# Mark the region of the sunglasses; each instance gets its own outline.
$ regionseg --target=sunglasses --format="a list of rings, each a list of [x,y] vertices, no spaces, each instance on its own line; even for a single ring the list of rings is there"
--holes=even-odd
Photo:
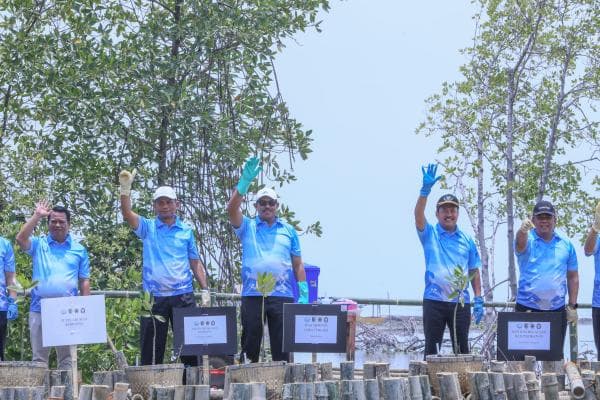
[[[261,207],[265,207],[268,205],[272,207],[274,207],[277,205],[277,201],[273,199],[266,200],[262,199],[260,200],[257,201],[257,202]]]

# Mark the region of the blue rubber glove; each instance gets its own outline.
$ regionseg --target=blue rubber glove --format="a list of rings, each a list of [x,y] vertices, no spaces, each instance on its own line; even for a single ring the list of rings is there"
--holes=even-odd
[[[480,296],[476,296],[475,298],[474,296],[473,309],[473,314],[475,321],[476,324],[479,324],[484,314],[484,302],[482,297]]]
[[[15,301],[12,297],[8,296],[8,300],[7,317],[8,320],[15,320],[18,316],[18,307]]]
[[[423,166],[422,169],[423,177],[422,186],[420,190],[420,195],[423,197],[427,197],[430,193],[432,188],[437,181],[441,179],[441,175],[436,177],[437,168],[437,164],[428,164],[427,169]]]
[[[300,281],[302,282],[297,282],[299,291],[299,295],[298,302],[300,304],[308,304],[308,285],[306,281]]]
[[[259,165],[260,160],[256,157],[252,157],[246,162],[243,168],[241,176],[237,185],[237,190],[242,196],[246,194],[248,189],[252,182],[260,172],[262,170],[262,166]]]

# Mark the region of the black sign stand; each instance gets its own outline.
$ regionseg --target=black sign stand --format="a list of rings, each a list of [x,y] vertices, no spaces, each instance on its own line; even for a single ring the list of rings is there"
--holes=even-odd
[[[497,341],[497,359],[505,361],[523,361],[526,355],[535,356],[537,361],[560,361],[563,357],[563,323],[564,313],[560,312],[498,312],[498,318]],[[542,323],[550,323],[549,341],[550,343],[549,349],[545,350],[535,349],[513,349],[509,348],[509,323],[518,328],[523,328],[522,334],[528,336],[528,340],[536,340],[536,331],[540,330]]]
[[[187,308],[173,308],[173,322],[174,340],[173,347],[178,355],[212,355],[237,354],[237,332],[236,311],[236,307],[189,307]],[[225,317],[226,331],[226,342],[222,343],[196,344],[188,344],[184,343],[184,323],[211,324],[215,324],[215,320],[210,318],[217,316]],[[192,317],[199,317],[196,320]]]
[[[284,304],[284,316],[283,349],[284,352],[338,353],[345,353],[346,349],[346,329],[347,311],[341,311],[341,305],[307,304]],[[321,343],[317,342],[307,343],[298,342],[298,338],[295,337],[296,327],[297,322],[309,325],[316,330],[331,327],[332,318],[335,318],[336,339],[334,343]]]

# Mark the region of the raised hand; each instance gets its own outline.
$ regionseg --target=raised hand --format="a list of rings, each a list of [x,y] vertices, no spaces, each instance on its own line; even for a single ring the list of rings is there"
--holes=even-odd
[[[37,216],[41,218],[47,217],[50,213],[51,211],[51,207],[50,203],[46,200],[42,200],[36,203],[36,207],[34,213]]]
[[[131,186],[137,172],[136,168],[131,172],[130,172],[126,170],[122,170],[119,175],[120,190],[120,194],[122,195],[129,196],[131,191]]]
[[[427,197],[430,193],[432,188],[437,181],[441,179],[441,175],[436,177],[437,169],[437,164],[429,163],[426,169],[423,165],[422,170],[423,178],[422,182],[422,186],[419,194],[423,197]]]
[[[256,157],[251,157],[253,158],[248,159],[243,167],[242,174],[237,185],[237,190],[242,196],[246,194],[250,185],[263,168],[259,164],[260,160]]]
[[[523,220],[520,229],[519,227],[519,231],[521,231],[525,233],[529,232],[534,226],[532,221],[528,218],[527,218]]]

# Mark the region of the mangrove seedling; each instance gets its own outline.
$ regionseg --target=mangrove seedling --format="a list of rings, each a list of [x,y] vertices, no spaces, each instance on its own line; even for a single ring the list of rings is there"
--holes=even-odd
[[[458,346],[458,338],[456,327],[456,323],[458,306],[464,307],[465,300],[464,291],[468,288],[469,283],[476,273],[475,271],[470,274],[465,274],[461,266],[460,265],[456,265],[453,270],[450,279],[450,285],[453,290],[448,297],[451,300],[456,298],[457,299],[454,310],[453,319],[453,351],[455,355],[459,354],[460,350]]]
[[[152,310],[154,302],[154,296],[150,293],[146,292],[142,292],[141,300],[142,318],[151,318],[153,326],[153,342],[152,355],[152,365],[155,365],[156,361],[155,357],[156,349],[156,320],[162,323],[166,323],[166,319],[162,316],[153,314]]]
[[[15,284],[7,286],[7,291],[14,291],[18,294],[15,302],[18,306],[25,301],[26,296],[28,296],[33,288],[38,285],[39,281],[37,280],[32,281],[23,275],[19,274],[15,279]],[[20,322],[20,332],[21,340],[19,341],[20,345],[20,359],[23,359],[25,350],[24,347],[25,340],[23,340],[25,333],[24,331],[26,323]]]
[[[264,340],[265,342],[264,333],[264,310],[265,298],[269,296],[273,292],[276,282],[275,278],[272,273],[268,272],[259,272],[257,275],[257,290],[261,293],[262,297],[261,317],[261,321],[262,333],[263,337],[261,343],[261,354],[263,354],[263,360],[264,358]]]

